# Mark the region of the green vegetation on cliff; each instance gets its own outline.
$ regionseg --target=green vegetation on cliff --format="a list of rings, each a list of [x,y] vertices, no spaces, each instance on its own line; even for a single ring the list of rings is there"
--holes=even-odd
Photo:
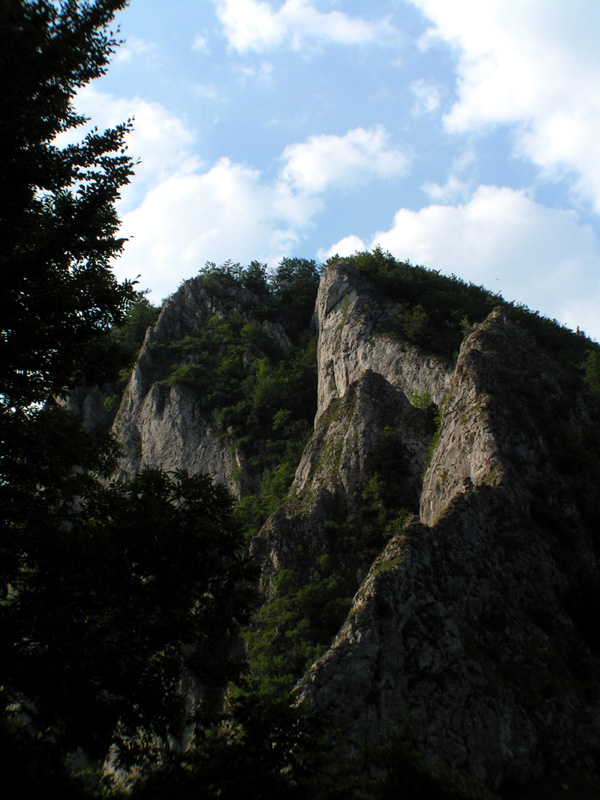
[[[200,272],[204,288],[222,301],[223,313],[215,313],[202,329],[154,347],[164,387],[186,386],[258,480],[234,512],[231,496],[207,477],[145,469],[127,484],[111,483],[117,455],[114,439],[85,429],[57,400],[82,384],[115,384],[121,367],[132,361],[157,313],[144,296],[113,278],[110,261],[123,247],[114,203],[133,170],[123,145],[128,123],[60,149],[56,137],[84,123],[71,104],[78,89],[103,73],[117,43],[107,26],[126,0],[8,0],[0,5],[5,70],[4,103],[20,112],[3,118],[1,238],[3,275],[0,387],[0,750],[4,758],[2,784],[7,795],[51,793],[72,798],[131,795],[135,798],[303,798],[426,797],[444,800],[489,797],[489,793],[423,755],[404,731],[348,763],[337,759],[339,743],[326,715],[305,715],[288,704],[295,681],[331,643],[370,564],[392,536],[400,535],[415,503],[397,491],[404,469],[399,431],[384,427],[374,444],[364,480],[351,504],[334,496],[322,524],[324,547],[316,553],[298,552],[297,568],[279,571],[272,602],[254,610],[243,691],[230,688],[241,680],[240,628],[250,615],[254,577],[245,545],[264,520],[282,505],[312,426],[316,405],[316,338],[310,324],[321,270],[313,260],[285,259],[271,275],[263,264],[208,266]],[[593,343],[471,284],[402,263],[378,250],[351,259],[366,284],[397,307],[380,328],[451,359],[470,330],[498,304],[566,369],[577,389],[583,379],[594,393],[600,392],[600,349]],[[553,451],[547,463],[570,494],[547,499],[545,480],[530,507],[530,517],[565,560],[572,543],[565,534],[574,512],[596,546],[600,519],[597,500],[585,487],[597,485],[599,437],[582,441],[575,400],[557,396],[542,404],[522,379],[515,384]],[[599,591],[592,567],[571,576],[564,607],[580,637],[570,656],[586,689],[598,655]],[[135,765],[131,793],[109,781],[101,770],[109,753],[114,767]],[[538,627],[548,637],[559,636],[542,608]],[[425,394],[416,403],[431,411]]]
[[[539,346],[568,370],[576,383],[582,377],[593,392],[600,393],[600,346],[586,337],[517,303],[512,303],[478,285],[466,282],[454,275],[446,276],[435,270],[400,261],[377,247],[374,251],[358,253],[349,259],[377,296],[396,303],[397,313],[393,318],[382,320],[382,328],[449,359],[455,359],[462,342],[476,324],[481,323],[495,307],[502,306],[511,320],[532,335]],[[340,259],[334,256],[331,263]]]
[[[256,492],[244,498],[236,513],[250,533],[256,531],[268,516],[283,502],[304,447],[311,433],[316,409],[316,336],[311,326],[320,274],[316,261],[302,259],[284,259],[271,275],[264,266],[255,261],[245,269],[238,264],[228,262],[220,266],[209,264],[200,272],[203,290],[217,298],[225,311],[211,316],[201,330],[189,332],[184,338],[152,346],[153,356],[161,367],[161,379],[169,387],[182,384],[193,391],[200,406],[233,448],[244,456],[246,468],[258,477]]]
[[[417,510],[413,502],[398,491],[398,484],[405,471],[404,461],[398,431],[387,427],[381,433],[370,457],[370,465],[364,484],[355,497],[352,511],[342,498],[333,498],[328,506],[327,517],[323,525],[324,551],[314,560],[300,550],[297,554],[297,569],[280,570],[275,581],[272,600],[261,606],[254,615],[247,635],[250,685],[264,697],[284,699],[307,669],[327,650],[350,610],[352,599],[374,560],[391,537],[400,533],[405,523]]]
[[[191,752],[165,760],[157,773],[135,791],[140,798],[164,797],[175,785],[180,796],[271,797],[277,796],[334,798],[359,796],[364,789],[322,758],[336,742],[325,720],[305,718],[287,707],[295,684],[332,643],[371,564],[392,536],[401,536],[406,522],[417,509],[413,499],[397,494],[405,470],[400,432],[387,426],[372,449],[365,481],[357,489],[351,510],[341,498],[332,498],[323,521],[323,548],[316,555],[298,549],[297,567],[278,571],[270,601],[257,605],[246,629],[247,661],[242,680],[230,685],[229,704],[217,725],[198,729],[199,737]],[[243,468],[259,476],[254,491],[239,502],[234,513],[250,541],[270,515],[283,506],[297,466],[312,430],[316,404],[316,338],[311,323],[320,270],[314,262],[289,258],[271,275],[256,261],[245,269],[236,264],[208,265],[201,271],[202,290],[219,301],[220,311],[180,339],[151,346],[164,387],[186,386],[226,442],[244,456]],[[466,336],[500,304],[567,372],[572,389],[586,383],[594,391],[599,350],[594,343],[475,286],[400,262],[378,250],[352,259],[366,293],[396,304],[396,312],[379,318],[376,328],[452,360]],[[425,790],[438,798],[484,798],[486,791],[426,757],[403,735],[364,754],[354,767],[365,774],[376,764],[385,776],[371,785],[372,797],[384,796],[400,784],[407,799],[420,797]],[[551,435],[552,441],[564,438],[564,454],[555,465],[558,472],[581,469],[581,452],[589,462],[591,445],[562,435],[563,426]],[[551,396],[546,404],[532,396],[532,410],[550,430],[557,414],[573,412],[572,403]],[[440,412],[427,392],[409,396],[410,403],[428,419],[433,449],[439,430]],[[571,613],[577,621],[593,592],[586,590],[569,599]],[[536,525],[557,524],[557,509],[534,508]],[[590,524],[597,518],[597,503],[583,498]],[[593,648],[597,643],[588,626],[578,623]],[[528,398],[525,377],[516,381],[521,397]],[[139,320],[150,321],[151,309],[139,307]],[[318,737],[318,750],[307,742],[310,735]]]

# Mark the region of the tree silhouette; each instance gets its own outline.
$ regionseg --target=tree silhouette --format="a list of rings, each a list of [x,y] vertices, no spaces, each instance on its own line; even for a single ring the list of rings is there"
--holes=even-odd
[[[235,673],[229,645],[245,612],[248,570],[239,533],[232,523],[232,498],[207,478],[146,472],[125,487],[109,483],[117,449],[108,435],[85,431],[60,401],[75,385],[113,381],[129,353],[109,331],[123,319],[136,296],[132,284],[117,282],[110,267],[123,248],[115,202],[134,169],[124,145],[130,122],[102,132],[93,129],[77,145],[56,139],[85,123],[72,104],[78,89],[103,73],[118,42],[108,26],[127,0],[1,0],[0,5],[0,60],[4,76],[0,122],[0,270],[3,282],[0,300],[0,730],[12,756],[11,772],[45,783],[48,771],[40,767],[48,758],[56,775],[57,764],[78,748],[101,760],[112,743],[120,742],[119,754],[125,761],[182,733],[193,698],[181,695],[183,678],[197,681],[205,694]]]

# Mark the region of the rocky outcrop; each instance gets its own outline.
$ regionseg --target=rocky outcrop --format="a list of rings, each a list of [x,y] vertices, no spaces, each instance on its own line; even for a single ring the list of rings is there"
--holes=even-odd
[[[160,347],[197,334],[203,330],[211,318],[235,313],[247,316],[285,353],[294,347],[279,324],[265,320],[257,321],[248,316],[247,308],[252,304],[253,294],[237,287],[224,286],[205,277],[186,281],[173,296],[167,300],[154,328],[149,329],[121,401],[112,429],[122,448],[118,478],[125,479],[136,474],[142,467],[161,468],[168,471],[184,468],[192,473],[208,473],[218,482],[225,484],[238,499],[254,489],[259,476],[252,474],[243,455],[228,439],[218,427],[212,414],[205,412],[200,393],[180,384],[169,386],[164,380],[164,366],[161,362]]]
[[[333,399],[344,396],[349,386],[368,369],[382,375],[393,387],[406,396],[421,397],[427,392],[433,402],[439,405],[449,386],[451,375],[449,364],[442,359],[422,352],[418,347],[396,337],[381,333],[382,322],[393,317],[397,312],[394,304],[375,299],[367,284],[359,277],[348,262],[341,261],[328,268],[323,274],[317,300],[317,308],[319,331],[319,370],[318,415],[324,412]]]
[[[198,399],[190,389],[177,385],[169,388],[157,382],[152,384],[144,396],[131,400],[131,394],[126,395],[114,425],[114,430],[122,446],[121,475],[135,474],[142,467],[160,468],[169,471],[185,469],[192,473],[207,473],[212,475],[216,481],[229,486],[230,490],[236,492],[238,488],[232,477],[234,470],[237,465],[236,455],[219,434],[213,422],[203,414]]]
[[[329,711],[348,745],[348,755],[410,719],[425,751],[496,788],[506,781],[528,782],[552,765],[592,770],[600,741],[600,699],[596,661],[599,641],[581,621],[583,594],[572,591],[579,581],[592,588],[585,602],[598,623],[598,564],[594,543],[597,532],[584,503],[574,501],[598,490],[583,463],[573,472],[555,419],[568,420],[575,454],[578,444],[599,435],[584,396],[569,401],[564,388],[569,379],[498,309],[464,341],[453,375],[444,378],[434,362],[431,383],[426,382],[427,357],[411,351],[408,371],[439,401],[441,412],[431,460],[423,480],[419,516],[389,542],[356,595],[349,616],[326,655],[311,668],[298,687],[300,701]],[[358,344],[351,368],[336,365],[333,352],[320,358],[327,373],[321,395],[324,401],[363,365],[391,376],[407,374],[402,362],[410,348],[398,353],[395,366],[384,344]],[[394,380],[397,391],[412,390],[416,383]],[[367,354],[384,353],[382,362],[368,361]],[[348,305],[360,308],[359,294]],[[348,277],[344,295],[352,298]]]
[[[113,423],[118,406],[117,386],[110,386],[103,388],[97,387],[79,386],[71,392],[66,401],[66,405],[69,410],[81,419],[83,425],[86,430],[109,430]]]
[[[431,426],[426,412],[416,409],[381,376],[367,369],[361,377],[350,385],[343,398],[333,400],[326,411],[318,417],[315,432],[305,450],[288,496],[288,503],[268,520],[253,546],[254,555],[261,563],[263,583],[269,585],[281,569],[305,570],[308,576],[318,558],[328,551],[330,544],[326,527],[341,505],[347,512],[359,511],[362,491],[368,476],[373,454],[385,430],[393,430],[402,448],[404,470],[397,488],[399,499],[407,506],[417,507],[421,483],[421,473],[431,432]]]
[[[422,474],[433,431],[430,412],[413,404],[427,405],[441,399],[451,380],[451,374],[444,360],[425,355],[416,347],[380,331],[382,318],[393,316],[394,306],[377,301],[347,262],[341,262],[325,271],[322,277],[316,304],[318,332],[318,404],[314,433],[305,450],[288,496],[288,503],[267,522],[253,550],[262,567],[264,582],[269,586],[279,569],[299,568],[298,551],[303,553],[302,559],[308,572],[316,559],[327,550],[328,541],[324,531],[332,510],[341,504],[350,511],[357,511],[374,456],[385,430],[394,432],[403,463],[402,476],[397,487],[398,504],[417,510],[422,487]]]
[[[318,331],[318,403],[314,431],[304,451],[285,504],[270,517],[251,546],[261,570],[266,603],[273,601],[282,569],[310,579],[339,536],[335,552],[355,591],[350,611],[326,653],[309,668],[296,687],[297,702],[326,711],[341,734],[349,761],[366,745],[410,722],[422,751],[496,789],[509,781],[525,783],[562,764],[592,774],[600,742],[600,603],[598,477],[600,442],[597,401],[498,307],[464,341],[454,364],[390,333],[398,305],[378,296],[349,262],[340,261],[323,271],[316,307]],[[197,279],[185,283],[165,306],[155,328],[149,330],[113,425],[123,448],[121,476],[135,474],[143,465],[210,473],[241,496],[257,485],[240,453],[231,448],[193,390],[162,381],[156,347],[201,329],[212,316],[225,314],[248,299],[240,289],[224,291]],[[389,540],[367,561],[360,535],[365,492],[375,479],[401,514],[389,524]],[[285,353],[292,345],[279,325],[257,322]],[[87,401],[89,418],[100,415],[100,397],[90,397]],[[343,529],[350,519],[358,520],[351,538]]]
[[[122,399],[112,428],[122,448],[118,478],[125,479],[138,473],[142,467],[161,468],[168,471],[184,468],[193,473],[208,473],[237,493],[238,488],[232,476],[236,460],[235,455],[219,436],[213,423],[202,413],[200,400],[187,387],[175,385],[171,389],[161,381],[163,371],[158,361],[156,346],[173,342],[201,329],[212,315],[224,315],[224,306],[213,294],[206,291],[200,278],[185,282],[174,295],[167,300],[154,328],[149,328]]]

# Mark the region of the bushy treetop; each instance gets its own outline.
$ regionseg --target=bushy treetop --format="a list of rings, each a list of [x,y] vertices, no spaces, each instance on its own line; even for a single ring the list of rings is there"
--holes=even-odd
[[[105,72],[110,56],[118,42],[107,28],[116,11],[126,6],[126,0],[63,0],[4,0],[0,5],[0,69],[5,77],[0,104],[0,272],[3,282],[0,303],[0,390],[4,405],[24,409],[93,376],[95,382],[110,378],[115,366],[116,345],[103,334],[121,319],[133,295],[130,283],[119,284],[110,269],[111,260],[121,252],[124,241],[118,234],[119,223],[114,203],[132,173],[132,159],[126,154],[124,141],[129,122],[103,132],[91,131],[78,143],[61,145],[56,137],[82,125],[86,120],[74,110],[73,100],[78,89]]]

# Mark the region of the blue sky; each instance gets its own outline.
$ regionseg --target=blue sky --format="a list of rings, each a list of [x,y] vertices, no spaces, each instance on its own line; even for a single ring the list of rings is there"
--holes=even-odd
[[[134,117],[128,152],[142,161],[120,202],[123,235],[131,238],[115,268],[119,277],[136,278],[159,302],[207,262],[260,260],[274,267],[284,255],[322,259],[380,245],[397,257],[473,281],[600,340],[600,1],[590,0],[288,0],[134,0],[117,18],[123,40],[106,75],[81,91],[76,106],[101,128]]]

